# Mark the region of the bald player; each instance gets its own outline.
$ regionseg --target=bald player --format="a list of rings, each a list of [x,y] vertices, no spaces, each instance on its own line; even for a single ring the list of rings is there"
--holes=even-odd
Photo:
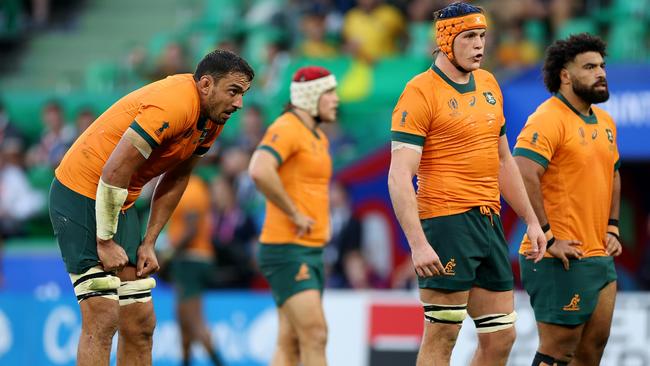
[[[538,264],[521,259],[521,273],[524,286],[529,295],[537,321],[540,343],[532,365],[599,365],[609,335],[616,294],[616,274],[613,257],[621,254],[618,225],[620,200],[619,154],[616,142],[616,126],[610,115],[593,104],[605,102],[609,97],[605,68],[606,45],[600,38],[586,34],[579,34],[553,43],[547,50],[543,70],[545,86],[553,95],[539,106],[529,118],[518,138],[514,152],[515,159],[521,171],[531,201],[548,239],[547,254]],[[530,250],[529,239],[524,237],[520,251],[522,255]]]
[[[334,75],[322,67],[309,66],[298,69],[291,82],[291,100],[288,110],[271,124],[251,160],[249,172],[257,187],[266,197],[266,215],[260,238],[258,261],[261,272],[270,284],[274,300],[278,309],[279,324],[277,346],[271,366],[326,366],[325,352],[327,337],[327,328],[322,303],[322,294],[324,283],[323,248],[330,238],[329,208],[329,188],[332,172],[332,165],[327,137],[320,128],[320,123],[330,123],[337,119],[338,97],[335,89],[337,84]]]
[[[490,73],[479,68],[483,56],[487,24],[481,8],[456,1],[436,13],[436,39],[439,49],[431,68],[408,82],[393,112],[392,123],[392,154],[388,184],[394,210],[409,243],[420,289],[420,298],[424,308],[425,327],[417,365],[448,365],[461,324],[468,314],[473,318],[478,332],[478,346],[471,365],[505,365],[515,337],[514,323],[516,319],[513,303],[513,277],[499,212],[501,194],[527,224],[527,232],[535,244],[526,257],[531,260],[540,260],[545,251],[544,235],[528,199],[517,167],[510,153],[506,135],[501,92],[496,80]],[[411,182],[416,174],[418,183],[417,196]]]
[[[57,241],[81,309],[82,327],[77,354],[77,365],[108,365],[113,334],[119,332],[117,365],[151,365],[152,336],[155,325],[155,317],[150,293],[156,282],[148,276],[159,268],[154,251],[155,241],[182,196],[194,166],[219,135],[230,116],[243,106],[243,93],[249,89],[254,73],[245,60],[228,51],[217,50],[204,57],[193,74],[174,75],[136,90],[119,100],[98,118],[77,140],[66,154],[56,170],[50,193],[50,215]],[[146,182],[161,175],[152,198],[151,211],[144,237],[133,205]]]

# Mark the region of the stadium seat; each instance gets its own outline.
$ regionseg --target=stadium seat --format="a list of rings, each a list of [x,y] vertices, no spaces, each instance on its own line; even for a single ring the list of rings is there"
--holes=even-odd
[[[607,40],[608,40],[608,53],[611,60],[643,60],[648,57],[648,53],[646,45],[646,27],[643,21],[636,19],[622,19],[612,23]]]
[[[89,65],[86,70],[85,77],[85,86],[88,91],[95,92],[109,92],[114,91],[120,79],[119,70],[119,66],[111,62],[96,62]]]
[[[556,30],[555,39],[565,39],[569,36],[573,34],[585,33],[598,34],[598,28],[596,23],[594,19],[590,18],[576,18],[568,20]]]

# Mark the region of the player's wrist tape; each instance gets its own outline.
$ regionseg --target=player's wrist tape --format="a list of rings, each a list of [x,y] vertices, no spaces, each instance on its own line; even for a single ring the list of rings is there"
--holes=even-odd
[[[550,224],[548,223],[540,227],[544,232],[546,240],[547,240],[547,245],[546,249],[548,250],[555,242],[556,240],[551,230]]]
[[[96,234],[99,239],[106,240],[111,239],[115,234],[117,230],[119,216],[119,212],[127,198],[128,194],[128,189],[112,186],[107,184],[100,178],[97,189],[95,206],[96,216]]]
[[[545,233],[549,231],[550,231],[551,228],[549,223],[546,224],[542,226],[541,227],[541,228],[543,231]]]
[[[547,240],[547,245],[546,249],[548,250],[555,242],[557,240],[553,237],[551,237],[551,238]]]
[[[608,219],[607,233],[612,235],[618,239],[616,240],[620,240],[619,235],[620,237],[619,226],[618,228],[619,222],[619,220],[615,219]]]

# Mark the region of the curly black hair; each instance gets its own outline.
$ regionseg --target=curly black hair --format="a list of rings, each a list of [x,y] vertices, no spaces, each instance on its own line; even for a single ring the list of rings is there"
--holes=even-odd
[[[560,71],[570,62],[574,60],[577,55],[587,52],[598,52],[602,57],[606,57],[606,44],[600,37],[584,33],[572,35],[565,40],[557,40],[547,48],[543,67],[544,83],[547,89],[552,93],[559,91],[561,83],[560,76]]]

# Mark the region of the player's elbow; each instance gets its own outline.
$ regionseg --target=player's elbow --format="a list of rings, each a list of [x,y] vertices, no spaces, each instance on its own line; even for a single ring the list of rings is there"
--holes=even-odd
[[[255,185],[258,186],[263,181],[265,176],[263,166],[262,168],[259,164],[255,164],[253,163],[249,165],[248,169],[248,173]]]
[[[388,186],[391,191],[399,188],[401,184],[405,181],[409,181],[412,177],[408,172],[403,169],[398,168],[391,166],[388,176]]]

